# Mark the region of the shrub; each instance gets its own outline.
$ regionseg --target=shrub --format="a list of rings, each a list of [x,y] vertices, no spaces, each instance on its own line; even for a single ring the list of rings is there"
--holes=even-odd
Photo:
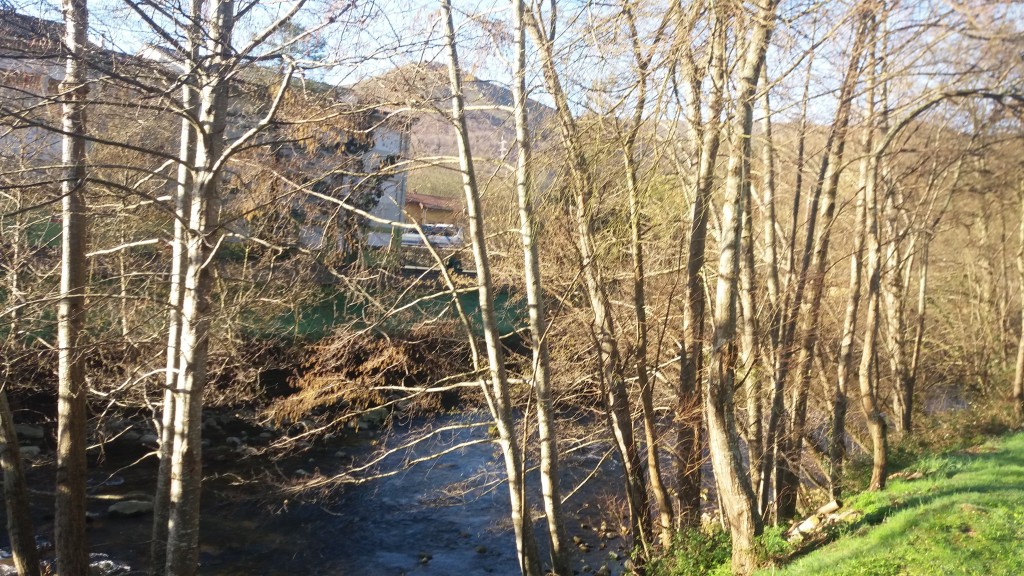
[[[676,576],[730,574],[729,564],[731,555],[731,546],[729,534],[716,525],[687,529],[677,533],[671,549],[662,557],[651,563],[648,573],[654,576]]]

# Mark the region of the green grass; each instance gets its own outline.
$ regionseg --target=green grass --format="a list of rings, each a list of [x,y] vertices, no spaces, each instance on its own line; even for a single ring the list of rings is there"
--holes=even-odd
[[[363,313],[364,303],[349,303],[346,293],[325,285],[316,297],[298,305],[291,311],[269,317],[252,310],[248,315],[245,322],[251,334],[261,338],[290,337],[300,340],[315,340],[328,336],[335,327],[351,323],[357,327],[364,327]],[[451,297],[446,294],[439,294],[434,298],[425,300],[413,307],[409,311],[383,323],[379,328],[391,333],[401,333],[410,329],[417,323],[436,318],[456,319],[456,315],[451,306]],[[503,336],[522,329],[527,314],[524,301],[507,291],[501,290],[494,296],[499,331]],[[482,334],[482,327],[478,295],[475,291],[460,294],[459,299],[477,334]],[[410,301],[429,293],[425,291],[414,291],[405,295],[404,301]]]
[[[859,519],[840,529],[842,533],[834,542],[799,559],[783,569],[764,573],[794,575],[933,575],[958,574],[1013,575],[1024,574],[1024,433],[991,441],[972,450],[922,457],[907,469],[923,472],[925,477],[913,481],[893,480],[884,491],[864,492],[851,498],[845,508],[861,511]]]

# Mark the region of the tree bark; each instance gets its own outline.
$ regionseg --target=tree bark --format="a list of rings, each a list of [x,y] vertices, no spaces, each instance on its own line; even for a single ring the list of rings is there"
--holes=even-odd
[[[829,473],[830,489],[833,500],[840,501],[842,496],[842,468],[845,457],[846,417],[848,406],[847,398],[855,344],[855,339],[861,294],[861,283],[865,238],[865,192],[867,183],[869,164],[868,159],[873,147],[873,130],[869,127],[864,130],[863,143],[863,155],[860,161],[860,173],[855,211],[855,220],[853,236],[854,245],[850,259],[849,289],[845,311],[837,368],[836,384],[832,392],[831,426],[829,444]],[[873,117],[873,102],[869,97],[867,118]]]
[[[231,55],[231,41],[234,25],[234,0],[217,0],[211,3],[207,47],[210,56],[207,65],[198,70],[201,87],[199,94],[199,126],[195,149],[195,171],[190,200],[181,320],[180,355],[174,402],[174,441],[171,467],[170,510],[165,573],[177,576],[188,576],[197,573],[200,501],[202,480],[201,437],[203,397],[207,376],[207,362],[210,332],[210,301],[213,277],[209,266],[218,241],[220,162],[224,147],[229,81],[225,74]]]
[[[865,272],[868,283],[866,297],[866,312],[862,351],[859,368],[859,382],[861,405],[865,415],[872,443],[873,461],[869,490],[879,490],[885,487],[887,468],[887,425],[880,411],[877,394],[877,382],[873,382],[872,375],[876,354],[881,285],[881,248],[877,193],[879,174],[879,157],[884,149],[884,142],[869,155],[864,191],[867,256],[867,263]],[[873,99],[877,75],[876,70],[877,62],[873,55],[868,64],[869,76],[867,92],[869,98]],[[867,129],[875,130],[875,118],[868,123]],[[874,29],[874,15],[864,16],[870,20]]]
[[[703,271],[706,260],[707,231],[710,213],[710,198],[721,139],[721,113],[724,106],[725,66],[727,22],[716,16],[712,31],[708,68],[711,90],[707,104],[709,121],[703,122],[699,89],[692,89],[687,115],[694,137],[693,148],[698,157],[686,265],[686,291],[683,314],[683,342],[680,348],[680,378],[676,410],[678,463],[676,484],[678,496],[677,519],[682,526],[695,526],[699,523],[701,507],[701,469],[704,457],[702,398],[703,364],[705,341],[706,280]],[[688,84],[699,87],[701,79],[697,77],[696,66],[692,66]]]
[[[811,195],[806,226],[807,233],[800,270],[796,270],[796,246],[800,222],[799,218],[802,195],[808,125],[808,106],[815,52],[808,56],[807,68],[804,80],[802,106],[795,171],[795,182],[791,213],[792,220],[788,240],[789,251],[786,256],[785,295],[781,297],[778,305],[774,341],[772,385],[770,397],[767,423],[764,430],[764,444],[761,463],[760,485],[756,491],[759,498],[759,511],[763,519],[767,518],[777,489],[772,482],[778,475],[777,462],[781,453],[785,422],[785,386],[793,351],[792,341],[795,334],[796,315],[803,297],[810,252],[809,243],[816,225],[819,197]],[[832,145],[832,140],[826,140],[825,152],[826,156]]]
[[[806,282],[807,298],[802,301],[798,315],[802,320],[801,338],[797,366],[797,381],[791,402],[788,434],[783,443],[784,458],[779,459],[777,477],[777,521],[788,520],[796,516],[799,476],[807,408],[807,401],[814,363],[820,320],[820,311],[826,273],[829,267],[828,256],[831,232],[834,221],[839,179],[843,169],[843,160],[853,98],[860,74],[861,57],[866,42],[867,30],[864,20],[859,19],[850,58],[840,91],[839,105],[830,135],[831,144],[821,165],[814,195],[821,198],[819,221],[821,226],[815,230],[810,269]]]
[[[476,268],[480,307],[489,366],[490,391],[487,398],[498,433],[498,441],[504,457],[510,496],[512,519],[521,571],[524,576],[540,576],[541,572],[538,551],[526,498],[522,458],[516,437],[515,424],[511,409],[504,355],[501,346],[493,300],[493,288],[487,251],[483,218],[469,140],[461,78],[462,71],[459,62],[450,0],[440,0],[445,22],[445,42],[448,58],[449,82],[452,94],[451,113],[456,132],[463,187],[466,199],[469,228]]]
[[[1018,345],[1012,394],[1012,402],[1015,415],[1018,421],[1024,421],[1024,327]],[[1022,303],[1022,326],[1024,326],[1024,186],[1020,186],[1018,193],[1020,205],[1019,244],[1016,258]]]
[[[40,576],[39,554],[36,547],[29,506],[29,495],[22,465],[22,460],[11,409],[8,402],[6,390],[8,382],[5,378],[0,389],[0,467],[3,473],[3,493],[6,510],[7,529],[15,570],[23,576]]]
[[[86,133],[87,65],[85,57],[88,10],[86,0],[63,0],[62,5],[65,24],[66,71],[61,90],[64,96],[62,124],[63,137],[61,193],[62,197],[62,244],[60,302],[58,317],[59,378],[55,522],[55,547],[58,574],[62,576],[84,576],[88,571],[88,551],[85,528],[87,463],[86,456],[87,385],[85,381],[83,344],[87,269],[87,216],[84,196],[86,181],[85,137]]]
[[[756,91],[775,19],[777,0],[761,0],[757,5],[757,13],[739,73],[737,102],[732,121],[731,136],[732,146],[726,178],[715,307],[713,340],[708,377],[705,381],[705,412],[711,457],[722,508],[732,536],[732,571],[737,574],[751,574],[756,566],[755,538],[762,530],[762,523],[741,454],[736,424],[733,394],[735,387],[737,298],[743,209],[750,187],[744,183],[750,176],[744,173],[745,159],[749,157]]]
[[[191,177],[193,168],[196,137],[194,126],[196,115],[194,83],[196,78],[189,70],[198,60],[199,39],[197,26],[193,24],[187,34],[186,47],[190,52],[184,68],[186,72],[181,94],[181,110],[186,116],[181,121],[179,148],[179,162],[176,175],[177,181],[175,195],[171,266],[168,296],[168,319],[165,375],[162,416],[158,428],[160,432],[159,463],[154,500],[153,525],[150,562],[151,576],[163,576],[165,572],[167,541],[170,513],[170,495],[172,456],[175,436],[176,402],[176,387],[181,349],[182,317],[185,259],[187,245],[186,232],[189,216]],[[200,21],[203,4],[201,0],[192,0],[190,14],[192,23]]]
[[[528,104],[526,84],[525,0],[514,0],[516,52],[513,88],[517,149],[516,184],[520,223],[520,234],[524,257],[524,276],[529,314],[530,343],[533,354],[533,382],[537,403],[541,485],[551,551],[552,572],[560,576],[568,576],[572,574],[565,538],[564,523],[559,485],[559,466],[557,428],[552,399],[549,353],[546,335],[547,323],[534,216],[532,176],[532,153],[528,117]]]
[[[625,471],[625,488],[633,543],[646,549],[650,541],[646,521],[648,514],[646,491],[642,476],[643,469],[636,446],[630,405],[625,383],[603,275],[598,262],[593,230],[592,204],[593,184],[574,118],[554,61],[553,38],[549,38],[541,22],[540,14],[530,13],[529,18],[529,31],[539,49],[541,64],[546,86],[554,101],[556,117],[559,125],[562,144],[568,157],[570,184],[574,196],[577,239],[581,270],[593,314],[591,329],[596,348],[599,367],[598,371],[614,441]]]
[[[637,77],[635,103],[623,144],[623,154],[630,220],[630,241],[633,264],[633,304],[636,327],[634,350],[636,372],[639,385],[646,448],[648,483],[656,504],[660,543],[666,550],[672,545],[674,520],[670,498],[662,480],[654,399],[654,384],[648,373],[648,326],[643,232],[648,225],[641,206],[641,194],[636,154],[636,141],[643,122],[643,116],[646,108],[651,54],[643,52],[632,8],[626,1],[621,8],[627,24]],[[668,14],[666,21],[672,17]]]

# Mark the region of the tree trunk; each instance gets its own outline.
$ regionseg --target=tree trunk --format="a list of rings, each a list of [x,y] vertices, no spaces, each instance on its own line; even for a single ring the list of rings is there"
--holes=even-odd
[[[529,18],[529,30],[539,49],[545,83],[554,101],[563,146],[567,152],[571,186],[575,199],[577,238],[582,274],[593,314],[591,326],[599,364],[598,370],[613,437],[624,468],[626,496],[630,515],[631,537],[634,545],[647,548],[649,541],[646,523],[648,512],[645,487],[642,476],[643,468],[636,448],[631,409],[623,375],[604,279],[597,258],[593,234],[592,201],[593,185],[586,156],[581,147],[581,142],[567,96],[562,87],[554,59],[552,39],[547,36],[538,14],[530,13]]]
[[[14,565],[19,575],[26,576],[40,576],[39,554],[36,547],[29,506],[29,495],[22,466],[22,461],[11,409],[7,398],[6,389],[9,382],[5,377],[0,390],[0,467],[3,473],[3,493],[6,510],[7,529]]]
[[[781,447],[777,449],[783,456],[776,461],[776,519],[780,522],[793,518],[796,513],[807,401],[815,356],[825,275],[828,269],[828,252],[838,190],[854,92],[859,78],[861,57],[865,43],[867,27],[862,18],[858,23],[850,58],[840,90],[838,106],[813,194],[820,201],[819,226],[808,230],[802,269],[797,292],[806,291],[807,296],[794,303],[790,320],[792,330],[802,318],[800,346],[797,362],[797,380],[790,405],[790,419],[787,434],[782,435]]]
[[[694,149],[698,156],[697,173],[690,224],[686,271],[686,291],[683,314],[683,342],[680,348],[680,378],[676,411],[678,461],[677,465],[678,519],[681,526],[696,526],[700,520],[701,502],[701,469],[704,458],[703,422],[701,384],[704,377],[703,371],[706,294],[706,283],[703,271],[706,260],[707,231],[710,213],[710,198],[721,137],[720,118],[724,103],[726,36],[727,22],[716,17],[712,30],[708,75],[711,81],[711,91],[708,102],[708,123],[703,123],[698,91],[694,89],[688,109],[688,120],[695,133]],[[694,71],[688,80],[691,85],[699,85],[700,80]]]
[[[1022,332],[1018,346],[1012,395],[1012,400],[1014,412],[1018,421],[1024,421],[1024,328]],[[1021,186],[1018,193],[1021,207],[1020,218],[1019,245],[1016,257],[1022,302],[1022,328],[1024,325],[1024,186]]]
[[[772,384],[767,423],[764,432],[764,445],[762,453],[760,480],[761,484],[756,491],[759,498],[759,511],[763,519],[768,517],[773,498],[777,493],[778,474],[779,470],[777,463],[781,453],[785,422],[785,386],[793,351],[792,343],[795,333],[796,315],[803,297],[807,270],[810,264],[810,240],[816,227],[819,196],[811,195],[806,225],[807,233],[799,273],[796,269],[796,247],[800,222],[799,216],[802,196],[808,125],[808,106],[815,52],[808,56],[807,70],[804,81],[801,117],[795,171],[795,182],[791,213],[792,221],[788,239],[789,250],[786,259],[786,292],[778,306],[774,343]],[[826,157],[833,144],[830,138],[826,143],[824,153]],[[821,192],[817,186],[814,191]]]
[[[732,145],[725,186],[714,322],[713,345],[705,388],[705,412],[712,463],[724,516],[727,520],[732,538],[732,571],[737,574],[750,574],[756,566],[755,538],[762,531],[762,523],[742,457],[736,425],[733,392],[735,388],[737,298],[743,209],[750,187],[744,184],[750,175],[744,173],[745,159],[749,157],[755,95],[775,19],[777,0],[761,0],[758,4],[758,12],[740,69],[739,90],[731,128]]]
[[[747,415],[745,440],[747,447],[751,486],[759,486],[759,470],[762,457],[763,437],[763,399],[761,362],[757,320],[755,262],[753,240],[753,217],[751,193],[747,191],[744,204],[741,243],[740,285],[741,351],[740,349],[741,382],[745,382],[746,411]],[[749,144],[744,161],[744,173],[750,175]]]
[[[893,406],[897,429],[900,435],[910,434],[913,387],[910,377],[910,368],[906,352],[907,339],[906,330],[906,284],[904,279],[911,267],[902,244],[909,227],[901,224],[902,208],[900,195],[896,189],[897,185],[887,179],[887,190],[884,203],[885,223],[888,239],[883,260],[882,283],[886,321],[887,351],[894,384]]]
[[[202,86],[199,96],[199,127],[195,149],[195,171],[189,207],[189,220],[181,318],[180,355],[174,402],[174,441],[171,467],[170,512],[165,569],[166,573],[176,576],[188,576],[197,573],[200,500],[202,480],[201,433],[204,388],[206,384],[210,321],[210,300],[213,279],[209,264],[218,242],[220,161],[224,145],[229,82],[225,75],[227,63],[231,57],[231,40],[234,24],[234,0],[218,0],[211,4],[208,37],[209,63],[199,71]]]
[[[845,457],[846,416],[848,407],[847,397],[853,358],[861,293],[861,278],[865,239],[865,195],[869,166],[868,159],[873,147],[873,130],[870,126],[864,131],[863,142],[863,155],[860,161],[860,175],[855,209],[854,244],[850,259],[849,289],[845,311],[837,368],[836,384],[832,392],[832,407],[829,452],[829,476],[832,499],[840,502],[842,495],[842,468]],[[873,100],[868,98],[867,118],[873,118]]]
[[[450,0],[440,0],[445,22],[445,41],[449,67],[449,81],[452,94],[452,120],[456,130],[461,174],[466,199],[469,228],[476,268],[480,307],[488,359],[491,390],[487,397],[499,437],[498,441],[504,456],[511,503],[511,514],[521,571],[525,575],[540,576],[541,570],[538,551],[526,498],[522,458],[517,441],[509,394],[504,355],[500,341],[493,301],[493,290],[486,245],[486,236],[470,146],[461,81],[461,70],[459,62]]]
[[[867,257],[866,275],[868,282],[867,300],[862,353],[859,368],[859,383],[861,402],[872,442],[873,457],[872,472],[869,489],[879,490],[885,487],[887,468],[887,426],[879,407],[876,383],[872,379],[872,371],[876,353],[880,298],[881,248],[877,197],[878,177],[878,159],[883,147],[879,147],[869,155],[864,191],[865,205]],[[867,92],[870,98],[874,98],[875,72],[876,62],[873,57],[869,63],[869,86]],[[866,129],[875,129],[872,121]],[[874,20],[873,15],[867,18]]]
[[[762,121],[764,142],[762,146],[763,181],[762,202],[765,250],[763,260],[767,267],[766,282],[769,310],[767,331],[771,345],[767,360],[770,366],[777,366],[781,333],[781,314],[783,310],[781,292],[778,251],[776,204],[775,157],[771,120],[770,92],[768,79],[766,71],[763,79],[765,87],[763,91],[763,117]],[[767,485],[762,477],[764,460],[771,447],[766,441],[764,426],[764,389],[759,391],[756,422],[752,422],[748,416],[751,439],[756,438],[757,444],[748,446],[751,480],[759,503],[761,498],[761,490],[767,489]],[[769,407],[774,404],[770,400]]]
[[[165,375],[162,416],[159,427],[160,434],[159,463],[154,501],[153,526],[150,563],[151,576],[164,576],[170,509],[171,464],[175,435],[176,401],[176,384],[179,376],[178,369],[181,351],[182,314],[186,247],[186,231],[189,215],[191,178],[196,140],[193,124],[195,112],[194,75],[188,74],[182,88],[182,113],[192,116],[181,119],[179,158],[174,206],[174,229],[172,243],[172,255],[168,299],[168,320]],[[188,62],[198,62],[198,33],[194,25],[188,32],[187,48],[190,52]],[[194,23],[201,17],[202,0],[192,0],[191,13]]]
[[[520,233],[524,257],[524,276],[529,314],[530,343],[533,354],[533,382],[537,402],[541,484],[551,550],[552,571],[559,576],[568,576],[572,574],[565,538],[564,523],[559,485],[558,442],[555,417],[552,402],[549,354],[546,336],[547,324],[535,225],[532,180],[532,154],[529,130],[525,75],[526,71],[525,9],[524,0],[514,0],[516,53],[513,89],[517,151],[517,196],[520,220]]]
[[[55,547],[58,574],[62,576],[84,576],[88,571],[88,551],[85,528],[87,463],[86,456],[87,385],[85,381],[83,344],[87,269],[87,217],[84,195],[86,179],[85,137],[86,129],[87,70],[85,58],[88,11],[86,0],[64,0],[62,6],[66,28],[64,42],[67,52],[66,73],[61,88],[64,97],[62,125],[63,131],[63,173],[61,184],[63,218],[60,301],[58,317],[59,378],[55,524]]]
[[[670,498],[662,481],[658,438],[654,405],[654,384],[648,373],[648,323],[646,311],[646,286],[643,233],[648,225],[641,206],[641,194],[636,154],[636,141],[643,123],[643,117],[647,103],[647,95],[651,55],[643,52],[632,8],[625,2],[621,8],[628,28],[636,73],[636,96],[633,111],[623,144],[623,154],[630,219],[630,241],[633,264],[633,304],[636,329],[634,350],[636,372],[639,385],[647,459],[647,470],[649,486],[657,507],[658,528],[661,545],[667,550],[672,544],[674,519]]]

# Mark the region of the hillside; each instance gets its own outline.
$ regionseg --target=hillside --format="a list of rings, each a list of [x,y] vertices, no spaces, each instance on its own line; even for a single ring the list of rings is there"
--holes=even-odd
[[[411,134],[410,157],[424,159],[457,155],[454,130],[449,121],[451,95],[447,68],[437,64],[418,64],[404,66],[359,82],[351,87],[363,100],[383,108],[412,108],[415,121]],[[511,89],[496,83],[467,76],[464,81],[470,140],[474,156],[480,161],[491,161],[508,157],[515,144],[515,129],[512,115],[513,95]],[[449,187],[458,186],[458,176],[454,172],[446,176],[440,169],[426,169],[410,174],[410,189],[431,194],[450,195]],[[529,110],[535,141],[547,140],[550,134],[545,128],[553,117],[553,108],[532,100]]]
[[[784,569],[765,572],[790,576],[827,574],[848,575],[1023,574],[1024,570],[1024,470],[1024,432],[960,452],[921,458],[883,491],[862,493],[852,498],[845,508],[852,522],[835,526],[838,539],[798,560]]]

